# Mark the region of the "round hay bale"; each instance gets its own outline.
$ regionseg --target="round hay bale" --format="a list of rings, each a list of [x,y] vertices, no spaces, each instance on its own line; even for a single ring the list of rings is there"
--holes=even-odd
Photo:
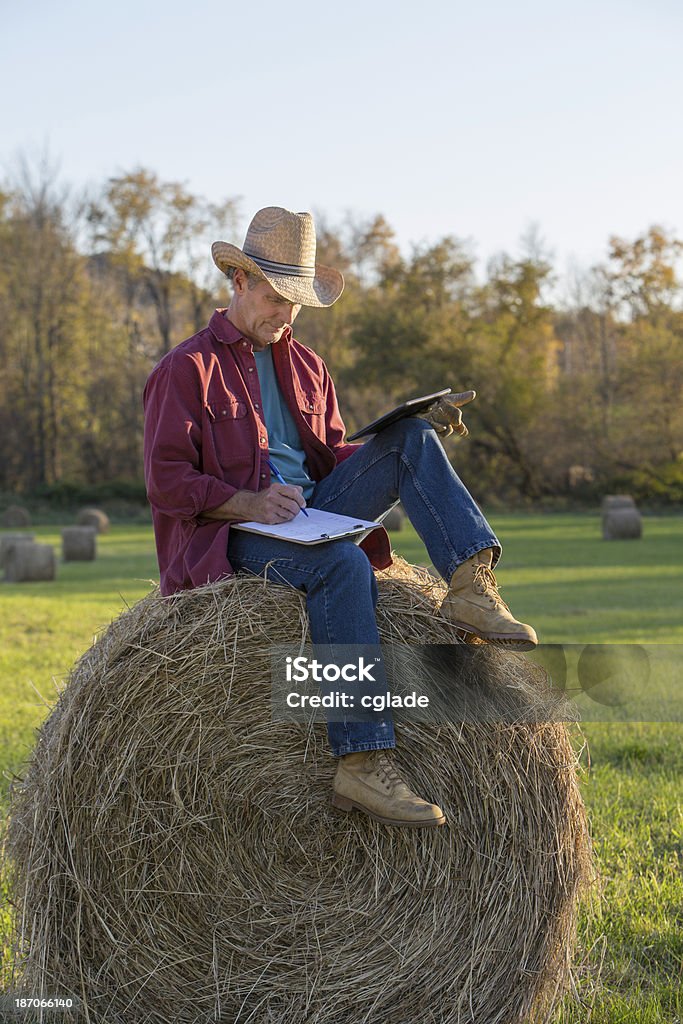
[[[56,560],[54,551],[51,545],[40,544],[30,542],[13,545],[7,554],[5,560],[5,578],[7,582],[28,582],[54,580],[56,576]]]
[[[619,507],[613,508],[603,514],[602,525],[603,539],[607,540],[626,539],[640,539],[642,535],[642,521],[640,513],[636,508]]]
[[[13,549],[15,545],[35,541],[35,534],[23,533],[21,534],[6,534],[0,537],[0,568],[5,569],[7,555]]]
[[[608,495],[603,497],[600,510],[604,513],[617,509],[636,509],[636,504],[632,496],[624,494],[620,495]]]
[[[14,785],[7,843],[16,929],[12,942],[17,970],[13,991],[75,993],[87,1002],[90,1024],[213,1024],[217,1021],[269,1024],[415,1024],[513,1024],[552,1005],[567,978],[579,895],[590,866],[586,816],[577,785],[576,758],[565,724],[403,724],[397,731],[399,764],[418,792],[441,803],[449,824],[434,830],[387,828],[359,814],[343,815],[329,804],[336,761],[329,754],[325,725],[272,722],[270,702],[270,645],[306,642],[308,635],[304,601],[298,591],[246,576],[163,599],[154,591],[111,625],[76,665],[39,738],[22,783]],[[433,613],[446,588],[425,573],[401,563],[379,576],[378,622],[384,642],[451,644],[453,630]],[[504,688],[510,661],[486,645],[491,688]],[[536,699],[521,685],[517,698]]]
[[[386,530],[391,531],[399,531],[403,529],[405,519],[405,515],[401,507],[398,504],[383,516],[382,523]]]
[[[29,511],[25,508],[20,506],[9,506],[4,512],[0,521],[0,525],[7,528],[19,528],[31,526],[31,519]]]
[[[94,526],[75,526],[62,529],[62,552],[64,561],[88,561],[96,559],[96,543],[97,531]]]
[[[84,508],[79,512],[76,523],[80,526],[89,526],[94,527],[97,533],[100,534],[108,532],[110,527],[110,521],[108,516],[103,510],[96,508]]]

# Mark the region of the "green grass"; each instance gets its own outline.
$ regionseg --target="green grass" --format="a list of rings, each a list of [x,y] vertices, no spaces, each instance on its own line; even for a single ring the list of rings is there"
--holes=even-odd
[[[3,769],[15,772],[32,744],[33,730],[45,713],[44,701],[53,702],[59,685],[76,659],[89,647],[95,634],[119,614],[149,591],[152,580],[159,580],[152,533],[150,526],[116,527],[109,534],[98,537],[98,556],[95,562],[59,563],[55,582],[16,584],[0,583],[0,747]],[[60,551],[60,527],[34,527],[31,531],[39,542],[52,544]],[[5,775],[0,781],[0,800],[6,797],[8,780]]]
[[[677,552],[683,550],[683,517],[644,517],[644,537],[639,541],[602,541],[599,516],[558,514],[544,515],[492,515],[489,519],[504,549],[496,577],[517,617],[534,623],[544,643],[683,643],[683,560]],[[429,560],[422,543],[411,528],[394,535],[395,546],[410,561],[427,564]]]
[[[582,727],[589,749],[582,786],[589,813],[600,881],[582,907],[575,993],[566,999],[555,1024],[651,1024],[683,1022],[680,969],[683,958],[682,802],[683,728],[680,724],[610,724],[591,722]],[[543,642],[683,644],[683,567],[675,552],[683,550],[683,517],[646,517],[641,542],[602,542],[598,516],[576,515],[529,516],[513,514],[490,517],[505,549],[497,578],[516,615],[534,624]],[[0,768],[3,772],[0,800],[5,801],[9,775],[18,771],[32,744],[33,732],[73,662],[91,644],[94,634],[147,592],[157,573],[151,527],[126,524],[99,538],[97,562],[59,564],[57,582],[0,586]],[[411,561],[426,564],[429,558],[411,528],[392,535],[395,549]],[[40,539],[58,545],[60,528],[53,526],[33,529]]]

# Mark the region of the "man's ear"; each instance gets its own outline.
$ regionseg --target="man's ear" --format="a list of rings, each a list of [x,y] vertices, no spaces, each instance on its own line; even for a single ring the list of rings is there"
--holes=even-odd
[[[246,291],[248,282],[246,272],[241,268],[235,268],[233,279],[233,286],[236,293],[242,294]]]

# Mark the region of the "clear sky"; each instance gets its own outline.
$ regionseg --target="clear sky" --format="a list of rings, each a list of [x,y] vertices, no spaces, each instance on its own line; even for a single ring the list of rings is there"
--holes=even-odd
[[[7,170],[18,151],[40,151],[45,145],[60,162],[63,178],[78,185],[103,181],[110,175],[141,165],[215,200],[240,195],[244,228],[254,210],[267,204],[324,211],[334,222],[348,209],[366,217],[381,212],[395,229],[403,248],[450,234],[470,240],[480,261],[502,249],[516,253],[520,235],[535,221],[561,273],[572,259],[586,265],[603,257],[610,233],[633,237],[655,222],[683,233],[683,6],[676,0],[507,0],[435,2],[243,2],[156,0],[26,0],[21,4],[0,4],[0,164]]]

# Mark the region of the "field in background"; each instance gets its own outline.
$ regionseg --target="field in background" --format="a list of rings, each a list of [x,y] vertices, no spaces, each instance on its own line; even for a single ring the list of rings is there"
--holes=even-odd
[[[595,1024],[683,1022],[680,991],[683,956],[682,804],[683,726],[675,724],[586,724],[583,729],[590,753],[581,756],[587,767],[582,785],[590,816],[601,881],[583,909],[577,991],[557,1020],[563,1024]],[[534,624],[544,642],[683,643],[683,566],[676,552],[683,549],[683,517],[645,518],[643,541],[601,542],[598,516],[576,515],[529,516],[512,514],[490,517],[505,549],[497,580],[516,615]],[[10,773],[18,770],[47,707],[73,662],[90,644],[95,633],[146,593],[158,575],[150,526],[125,525],[100,538],[97,562],[60,564],[56,583],[0,586],[0,799],[4,805]],[[395,549],[411,561],[427,564],[429,559],[413,530],[408,528],[391,536]],[[59,546],[59,526],[33,528],[39,540]]]

